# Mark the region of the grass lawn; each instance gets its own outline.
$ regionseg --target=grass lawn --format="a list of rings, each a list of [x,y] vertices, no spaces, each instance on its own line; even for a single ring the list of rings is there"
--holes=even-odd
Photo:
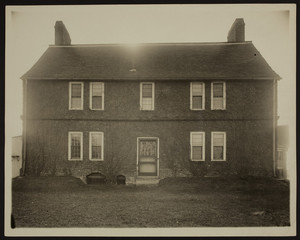
[[[289,184],[272,179],[258,178],[241,179],[237,178],[169,178],[160,181],[159,185],[150,187],[144,186],[98,185],[86,185],[78,179],[71,177],[25,177],[13,179],[12,200],[12,212],[14,216],[16,227],[209,227],[262,226],[289,226]]]

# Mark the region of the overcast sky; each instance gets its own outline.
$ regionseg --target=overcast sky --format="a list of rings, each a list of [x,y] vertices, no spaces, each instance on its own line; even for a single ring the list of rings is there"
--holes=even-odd
[[[167,42],[226,42],[229,29],[236,18],[244,18],[245,24],[245,39],[253,43],[269,64],[282,78],[279,84],[279,124],[294,125],[295,107],[295,13],[290,5],[243,5],[142,5],[62,6],[26,6],[21,7],[15,6],[7,7],[6,58],[6,138],[22,134],[22,122],[20,118],[22,111],[22,82],[20,78],[40,57],[50,44],[54,44],[54,25],[57,20],[63,20],[68,30],[73,44],[118,43]]]

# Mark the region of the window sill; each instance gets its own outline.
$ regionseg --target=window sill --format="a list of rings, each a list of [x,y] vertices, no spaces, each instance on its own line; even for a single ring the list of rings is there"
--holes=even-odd
[[[221,159],[217,160],[215,159],[211,159],[211,161],[222,162],[226,162],[226,159]]]
[[[97,162],[103,162],[105,160],[103,159],[89,159],[90,161]]]
[[[104,111],[104,109],[95,109],[89,108],[89,110],[94,111]]]
[[[205,162],[205,159],[201,160],[195,160],[191,159],[191,161],[196,162]]]

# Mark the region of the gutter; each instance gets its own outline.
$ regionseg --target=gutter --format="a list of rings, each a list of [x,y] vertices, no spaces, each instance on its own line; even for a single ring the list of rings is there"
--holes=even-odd
[[[277,118],[278,120],[277,114],[278,98],[277,93],[277,89],[278,83],[276,79],[274,79],[273,82],[273,176],[275,177],[277,176],[276,172],[277,162],[276,164],[277,156]]]

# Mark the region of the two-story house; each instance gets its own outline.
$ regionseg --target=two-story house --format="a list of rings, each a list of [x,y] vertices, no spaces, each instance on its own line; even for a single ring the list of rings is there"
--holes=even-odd
[[[159,179],[174,175],[196,175],[213,172],[221,175],[230,174],[271,176],[275,173],[277,109],[277,82],[280,78],[267,63],[251,41],[245,41],[245,24],[243,19],[236,19],[229,32],[227,42],[140,44],[134,46],[123,44],[72,45],[68,31],[61,21],[55,23],[55,45],[51,45],[32,68],[22,76],[24,91],[24,135],[24,169],[26,174],[60,174],[82,176],[98,171],[108,175],[124,174],[130,183],[145,177]]]

